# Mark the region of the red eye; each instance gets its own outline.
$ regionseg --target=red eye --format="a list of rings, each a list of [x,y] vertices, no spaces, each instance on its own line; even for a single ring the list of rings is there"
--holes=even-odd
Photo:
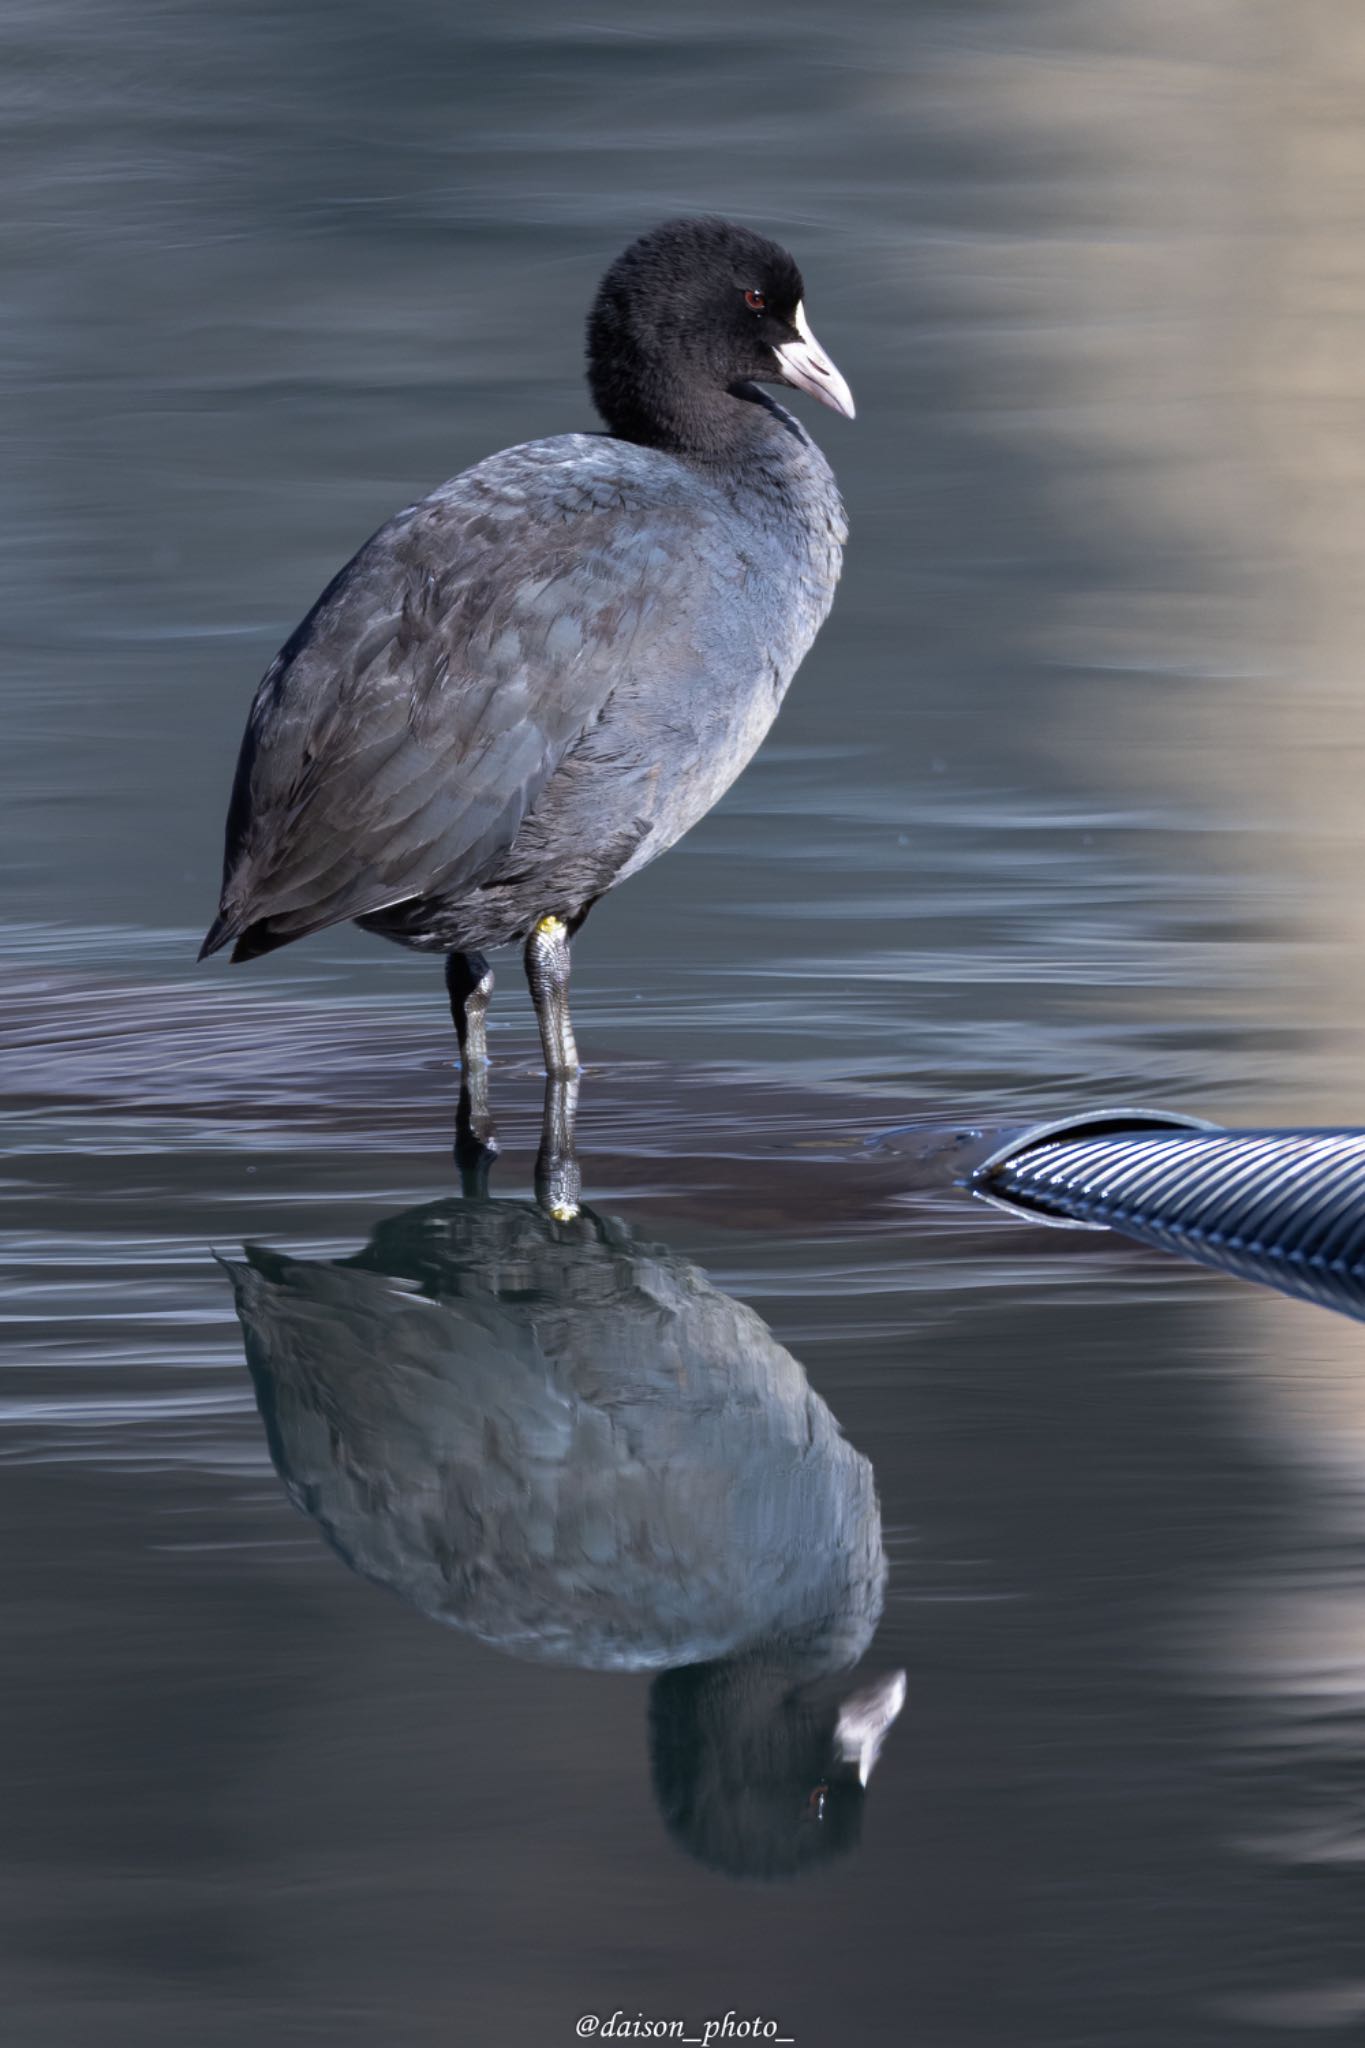
[[[766,306],[766,297],[762,291],[750,288],[745,291],[744,296],[746,305],[754,312],[762,312]]]

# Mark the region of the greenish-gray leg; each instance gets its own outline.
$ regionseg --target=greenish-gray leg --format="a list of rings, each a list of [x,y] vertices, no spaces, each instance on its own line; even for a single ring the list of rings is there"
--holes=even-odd
[[[578,1074],[579,1064],[569,1007],[570,955],[568,926],[558,916],[548,915],[537,921],[525,944],[525,962],[527,977],[537,1016],[547,1074],[567,1076]]]
[[[457,1163],[465,1173],[473,1171],[480,1177],[480,1192],[489,1161],[499,1148],[488,1096],[487,1013],[494,985],[494,977],[485,957],[477,953],[453,953],[446,960],[446,980],[461,1056],[461,1085],[457,1121],[455,1153]]]
[[[575,1127],[579,1083],[576,1075],[548,1074],[546,1083],[540,1144],[535,1171],[536,1197],[542,1209],[558,1222],[572,1221],[579,1213],[582,1179],[575,1148]]]

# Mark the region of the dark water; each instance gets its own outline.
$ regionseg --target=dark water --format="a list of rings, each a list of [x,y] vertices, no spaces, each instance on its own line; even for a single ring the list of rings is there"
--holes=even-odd
[[[580,2014],[764,2018],[798,2042],[1213,2044],[1352,2037],[1365,2017],[1365,1421],[1358,1328],[1108,1240],[1022,1229],[953,1188],[954,1132],[1133,1099],[1235,1122],[1362,1121],[1361,704],[1361,35],[1350,6],[990,4],[630,8],[191,5],[57,0],[8,12],[0,91],[11,154],[3,248],[4,993],[6,1363],[0,1385],[0,2003],[19,2044],[568,2042]],[[451,1164],[452,1046],[431,968],[347,930],[237,973],[190,964],[212,906],[229,763],[256,675],[329,572],[390,509],[497,445],[584,422],[580,314],[602,261],[651,218],[710,207],[780,232],[805,266],[812,320],[858,394],[857,427],[819,417],[854,523],[841,599],[759,763],[687,843],[595,911],[575,961],[588,1219],[558,1235],[526,1207],[541,1092],[528,1005],[509,971],[494,1012],[499,1207],[462,1208]],[[908,1696],[860,1793],[840,1709],[903,1670]],[[248,1367],[226,1273],[254,1245]],[[916,1122],[945,1136],[890,1149],[866,1141]]]

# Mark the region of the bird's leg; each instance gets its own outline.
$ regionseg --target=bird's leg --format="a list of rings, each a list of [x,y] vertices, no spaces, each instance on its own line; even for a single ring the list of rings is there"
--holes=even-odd
[[[569,1007],[570,955],[568,926],[559,917],[548,915],[540,918],[527,939],[525,951],[526,971],[539,1026],[547,1076],[540,1145],[535,1170],[536,1194],[543,1209],[557,1221],[569,1221],[578,1215],[582,1178],[574,1148],[579,1066]]]
[[[568,1002],[570,975],[569,927],[559,916],[547,915],[538,920],[525,943],[525,966],[540,1032],[546,1070],[550,1076],[574,1076],[580,1069]]]
[[[488,1164],[499,1148],[488,1101],[488,1068],[486,1018],[494,983],[493,973],[482,954],[455,952],[446,957],[446,982],[459,1044],[462,1072],[456,1131],[455,1158],[464,1175],[474,1174],[476,1185],[466,1192],[485,1193]]]
[[[541,1137],[535,1170],[535,1187],[538,1203],[548,1215],[558,1222],[570,1222],[579,1215],[582,1176],[575,1150],[575,1127],[579,1082],[576,1074],[547,1074]]]
[[[466,1067],[488,1065],[486,1017],[494,985],[494,977],[485,957],[479,953],[454,952],[447,956],[445,975],[462,1061]]]

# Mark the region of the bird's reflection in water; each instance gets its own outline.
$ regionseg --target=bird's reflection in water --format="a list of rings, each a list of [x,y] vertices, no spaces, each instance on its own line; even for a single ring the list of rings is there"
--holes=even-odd
[[[394,1590],[424,1613],[517,1656],[602,1670],[657,1671],[649,1712],[654,1788],[671,1833],[706,1863],[736,1874],[780,1876],[849,1848],[858,1839],[865,1783],[905,1694],[901,1672],[850,1691],[845,1674],[869,1647],[880,1615],[886,1571],[872,1470],[766,1326],[683,1259],[587,1212],[566,1225],[520,1203],[446,1200],[385,1222],[359,1255],[331,1264],[251,1248],[229,1268],[272,1458],[292,1497],[354,1571]]]

